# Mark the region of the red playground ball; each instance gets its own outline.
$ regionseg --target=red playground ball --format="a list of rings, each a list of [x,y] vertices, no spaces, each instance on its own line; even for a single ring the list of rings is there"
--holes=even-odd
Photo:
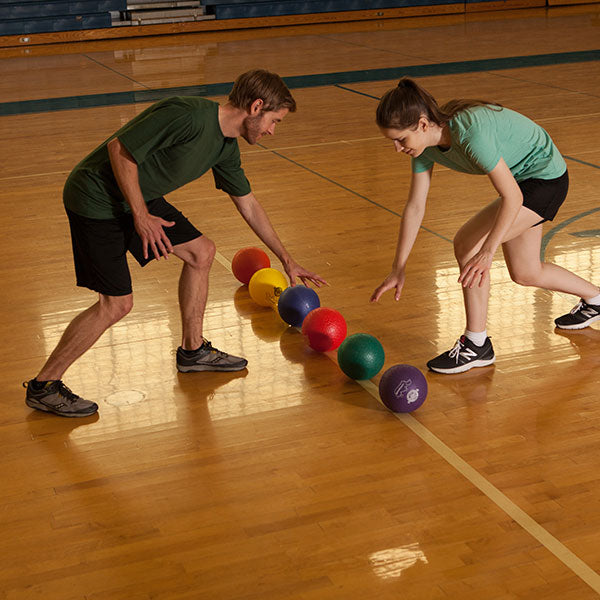
[[[319,307],[309,312],[302,323],[302,333],[307,338],[308,344],[312,349],[318,352],[324,352],[337,349],[345,338],[347,333],[347,325],[343,316],[337,311],[333,309],[324,307]]]
[[[405,364],[399,364],[391,367],[382,375],[379,384],[379,391],[380,397],[385,406],[392,411],[398,413],[406,413],[411,412],[419,408],[424,402],[427,396],[428,388],[426,379],[422,372],[417,368],[413,366]]]
[[[270,267],[271,263],[267,254],[261,249],[254,247],[248,247],[239,250],[234,256],[232,260],[232,271],[237,280],[246,285],[247,285],[255,272],[261,269]]]

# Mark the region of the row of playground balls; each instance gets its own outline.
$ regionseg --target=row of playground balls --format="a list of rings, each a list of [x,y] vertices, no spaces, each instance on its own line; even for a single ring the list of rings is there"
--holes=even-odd
[[[289,287],[285,276],[279,271],[272,268],[268,255],[260,248],[251,247],[238,250],[232,261],[232,273],[242,283],[248,285],[250,296],[258,305],[277,309],[282,319],[291,326],[300,328],[310,347],[317,352],[337,351],[338,365],[347,376],[356,380],[367,380],[377,375],[384,365],[385,355],[382,345],[374,336],[364,333],[347,336],[347,325],[345,319],[337,310],[320,306],[319,296],[314,290],[303,285]],[[412,412],[422,405],[427,395],[427,381],[419,369],[411,365],[399,364],[386,369],[380,380],[379,393],[383,404],[394,412]]]

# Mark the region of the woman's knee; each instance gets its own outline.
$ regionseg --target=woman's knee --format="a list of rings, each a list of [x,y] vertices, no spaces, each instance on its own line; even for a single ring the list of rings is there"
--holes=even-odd
[[[532,287],[538,287],[540,276],[540,269],[536,268],[517,268],[511,267],[509,271],[512,281],[522,286]]]
[[[467,241],[464,236],[462,236],[460,231],[454,236],[453,242],[454,254],[458,263],[461,267],[475,254],[475,250],[472,245],[472,244]]]

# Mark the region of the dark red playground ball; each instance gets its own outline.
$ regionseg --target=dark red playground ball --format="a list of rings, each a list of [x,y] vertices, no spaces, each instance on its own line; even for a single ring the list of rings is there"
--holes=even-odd
[[[235,277],[242,283],[247,285],[255,272],[261,269],[270,267],[271,263],[267,254],[261,249],[254,247],[246,247],[238,251],[234,256],[232,260],[232,270]]]

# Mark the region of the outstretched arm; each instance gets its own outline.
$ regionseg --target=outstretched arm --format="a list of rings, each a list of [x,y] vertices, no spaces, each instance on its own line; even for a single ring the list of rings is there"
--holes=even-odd
[[[295,262],[285,248],[274,229],[264,209],[255,197],[253,193],[248,194],[240,197],[230,196],[241,215],[255,233],[278,258],[281,262],[290,280],[292,287],[296,282],[297,277],[306,285],[310,282],[319,287],[327,282],[319,276],[305,269]]]
[[[136,230],[142,241],[144,258],[148,258],[148,246],[152,251],[157,261],[161,255],[167,258],[169,253],[173,251],[171,243],[164,231],[163,227],[169,227],[175,224],[171,221],[166,221],[149,213],[140,188],[137,164],[129,152],[121,143],[118,138],[114,138],[107,145],[109,157],[115,178],[124,197],[131,209]]]
[[[405,206],[401,221],[397,245],[391,273],[386,278],[376,289],[371,296],[371,302],[377,302],[384,293],[391,289],[395,289],[395,300],[399,300],[405,279],[405,267],[416,238],[424,216],[426,203],[432,175],[432,168],[427,171],[412,174],[409,196]]]

